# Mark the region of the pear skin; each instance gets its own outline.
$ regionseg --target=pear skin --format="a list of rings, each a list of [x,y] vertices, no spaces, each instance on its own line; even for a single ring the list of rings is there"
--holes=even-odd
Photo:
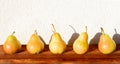
[[[86,28],[86,32],[82,32],[79,36],[75,41],[73,44],[73,51],[77,54],[82,54],[86,53],[89,47],[88,40],[87,27]]]
[[[3,48],[5,52],[5,53],[9,54],[13,54],[20,51],[21,49],[21,44],[14,35],[15,32],[13,32],[12,35],[9,35],[6,40],[3,46]]]
[[[31,35],[31,36],[28,42],[27,47],[27,51],[31,54],[37,54],[41,52],[44,48],[44,44],[39,37],[36,32],[35,30],[35,33]]]
[[[101,28],[102,32],[102,36],[101,34],[99,41],[98,46],[99,51],[104,54],[111,54],[114,50],[115,52],[116,46],[116,44],[113,39],[111,39],[109,35],[104,32],[103,28]]]
[[[49,44],[49,50],[54,54],[62,54],[66,49],[66,45],[62,38],[61,37],[59,33],[57,33],[55,29],[53,24],[52,23],[53,30],[54,28],[54,33],[52,35],[51,40]]]

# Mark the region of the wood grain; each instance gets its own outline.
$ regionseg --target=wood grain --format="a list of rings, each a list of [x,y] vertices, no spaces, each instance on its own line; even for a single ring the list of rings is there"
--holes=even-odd
[[[2,45],[0,47],[0,64],[19,64],[17,63],[27,64],[31,63],[32,64],[41,64],[39,63],[52,64],[56,63],[59,64],[81,64],[79,63],[84,64],[104,64],[102,63],[107,64],[119,64],[120,62],[120,45],[117,45],[117,49],[111,54],[107,55],[105,55],[99,52],[98,47],[97,49],[97,45],[90,45],[90,47],[87,53],[83,54],[84,55],[79,55],[75,53],[72,49],[72,46],[67,46],[67,49],[63,54],[57,55],[51,53],[48,48],[48,45],[46,45],[44,51],[40,52],[42,53],[31,55],[33,54],[29,54],[26,50],[26,45],[24,45],[22,46],[22,50],[19,52],[15,54],[11,55],[5,54],[3,50]]]

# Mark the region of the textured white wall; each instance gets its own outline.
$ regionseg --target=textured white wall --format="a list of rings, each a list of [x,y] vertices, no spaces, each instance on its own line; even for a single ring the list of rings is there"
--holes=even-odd
[[[111,38],[114,34],[114,28],[117,28],[118,34],[120,31],[120,0],[0,0],[0,44],[3,44],[6,39],[6,37],[14,31],[16,31],[15,36],[20,40],[22,44],[26,44],[31,34],[33,33],[35,29],[37,29],[39,36],[40,34],[47,44],[49,43],[50,37],[52,33],[51,28],[51,24],[53,23],[56,27],[57,31],[61,34],[63,39],[64,39],[67,43],[71,36],[74,32],[68,25],[72,25],[76,30],[79,34],[80,33],[83,31],[85,31],[85,27],[87,24],[88,28],[89,40],[90,41],[96,33],[101,31],[100,28],[100,27],[104,27],[104,29],[106,32],[106,33],[110,34]]]

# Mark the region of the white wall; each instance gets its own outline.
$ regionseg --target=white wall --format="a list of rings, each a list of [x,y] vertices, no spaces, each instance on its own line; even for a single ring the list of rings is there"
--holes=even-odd
[[[3,44],[9,34],[10,34],[14,31],[16,31],[15,36],[23,43],[21,44],[26,44],[30,36],[34,31],[36,29],[37,29],[39,36],[40,34],[47,44],[49,43],[50,37],[52,33],[51,28],[51,26],[52,22],[55,26],[57,30],[62,36],[62,37],[67,43],[74,31],[68,26],[71,25],[75,28],[78,33],[80,33],[83,31],[85,31],[85,27],[87,24],[88,28],[89,40],[90,41],[96,33],[101,31],[100,28],[100,27],[104,27],[105,32],[109,34],[110,34],[111,38],[114,34],[114,28],[116,28],[118,33],[120,33],[120,0],[0,0],[0,44]]]

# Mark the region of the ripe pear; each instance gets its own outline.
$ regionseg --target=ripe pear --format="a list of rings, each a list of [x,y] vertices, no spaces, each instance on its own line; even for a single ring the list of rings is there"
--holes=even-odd
[[[113,52],[113,50],[114,52],[116,48],[116,44],[115,42],[112,38],[111,39],[109,35],[104,32],[103,28],[101,28],[102,34],[100,37],[98,44],[98,48],[101,53],[105,54],[109,54]]]
[[[53,32],[54,32],[52,35],[51,40],[49,44],[49,50],[54,54],[62,54],[66,49],[66,44],[63,40],[58,32],[57,33],[53,24],[52,25],[52,26],[54,30]]]
[[[73,45],[73,49],[76,54],[82,54],[86,53],[89,47],[88,40],[87,27],[86,25],[86,32],[82,32],[79,36],[74,42]]]
[[[40,38],[37,34],[36,30],[34,33],[35,34],[32,34],[28,42],[27,47],[27,51],[31,54],[37,54],[41,52],[44,48],[44,44]]]
[[[15,32],[12,33],[12,34],[8,36],[4,44],[3,45],[3,49],[5,53],[9,54],[13,54],[20,51],[21,49],[21,43],[20,42],[14,35]]]

